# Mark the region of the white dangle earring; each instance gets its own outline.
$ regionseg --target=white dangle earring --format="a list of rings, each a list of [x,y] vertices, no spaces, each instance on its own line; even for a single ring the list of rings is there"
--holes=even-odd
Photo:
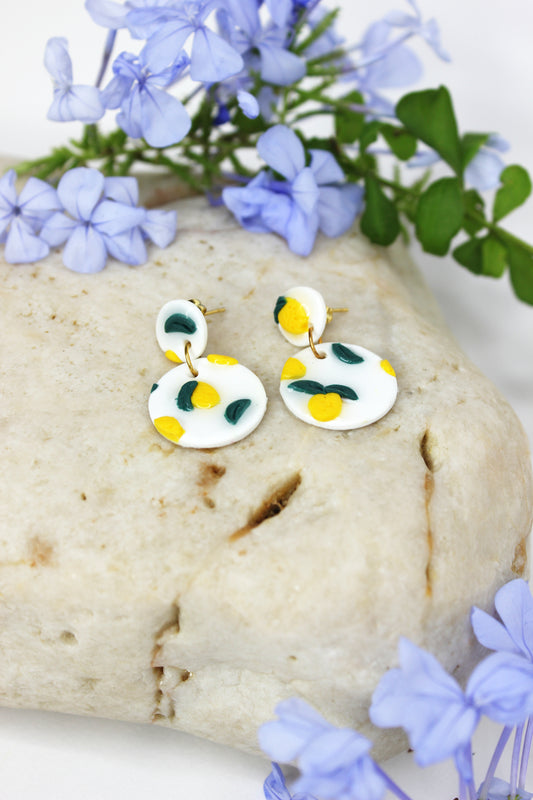
[[[347,311],[347,309],[329,309],[320,292],[308,287],[294,287],[278,298],[274,311],[274,319],[281,333],[291,344],[306,348],[285,362],[281,375],[280,392],[287,408],[298,418],[312,425],[334,430],[349,430],[369,425],[383,417],[393,407],[397,394],[397,383],[394,369],[388,361],[360,346],[342,342],[322,343],[320,338],[334,311]]]
[[[266,393],[258,377],[232,357],[214,354],[200,358],[207,345],[207,325],[205,316],[226,310],[221,308],[209,312],[199,300],[178,300],[167,302],[159,312],[156,324],[156,334],[159,345],[167,357],[178,365],[153,384],[149,400],[149,413],[156,430],[167,439],[183,447],[196,448],[215,448],[231,444],[244,438],[258,426],[264,415],[267,403]]]

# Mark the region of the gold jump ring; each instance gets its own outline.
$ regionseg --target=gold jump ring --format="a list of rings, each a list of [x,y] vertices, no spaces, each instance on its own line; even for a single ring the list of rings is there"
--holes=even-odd
[[[309,345],[311,349],[314,356],[318,359],[323,359],[327,357],[326,353],[319,353],[316,349],[315,344],[312,337],[313,329],[313,325],[310,325],[308,331]]]
[[[190,371],[195,379],[199,373],[195,368],[192,362],[190,355],[191,342],[188,339],[185,344],[185,359]]]

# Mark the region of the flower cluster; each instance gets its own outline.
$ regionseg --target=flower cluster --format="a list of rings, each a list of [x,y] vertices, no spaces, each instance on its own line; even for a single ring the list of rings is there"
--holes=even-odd
[[[533,735],[533,599],[526,583],[518,578],[500,589],[494,601],[500,620],[474,607],[472,614],[472,625],[478,641],[493,652],[474,669],[464,690],[433,656],[404,638],[399,643],[399,667],[386,673],[374,693],[369,713],[371,721],[379,727],[402,727],[407,733],[417,764],[425,766],[453,757],[459,780],[459,800],[529,800],[533,795],[525,790],[527,767]],[[300,800],[313,800],[318,797],[328,800],[380,800],[388,790],[402,800],[409,800],[408,796],[370,757],[371,742],[353,730],[333,727],[302,700],[291,699],[277,706],[278,719],[262,726],[259,731],[260,746],[271,758],[282,762],[297,761],[301,773],[294,787]],[[472,762],[472,736],[483,715],[504,726],[484,780],[477,787]],[[264,788],[266,800],[292,800],[279,765],[274,764]],[[514,729],[515,733],[509,782],[495,776],[500,758]]]
[[[410,86],[422,76],[421,62],[412,47],[416,38],[443,62],[448,60],[435,19],[424,20],[415,0],[397,0],[404,5],[372,23],[356,43],[347,42],[336,27],[338,10],[328,8],[324,0],[84,0],[93,22],[107,30],[102,58],[95,85],[76,84],[66,38],[52,37],[45,48],[45,66],[53,81],[53,98],[47,117],[59,121],[78,120],[86,125],[82,137],[42,158],[18,166],[17,171],[55,180],[74,166],[99,166],[106,177],[124,177],[137,162],[166,169],[197,191],[205,192],[211,203],[224,205],[248,231],[279,234],[294,253],[306,257],[311,251],[318,233],[339,237],[359,215],[361,232],[377,245],[390,245],[410,225],[425,251],[442,256],[452,250],[455,259],[474,273],[499,277],[508,267],[517,296],[533,305],[533,248],[501,228],[501,219],[526,200],[532,188],[527,172],[518,165],[505,166],[500,156],[509,145],[496,133],[461,133],[446,87],[407,93],[395,105],[388,92]],[[431,182],[428,174],[412,172],[438,162],[452,174]],[[96,125],[106,113],[114,113],[118,129],[105,136]],[[482,192],[496,189],[492,210],[486,209]],[[320,116],[324,135],[315,135],[310,124]],[[259,156],[268,168],[254,170]]]
[[[176,212],[138,207],[138,182],[132,177],[104,177],[98,170],[81,167],[69,171],[62,177],[56,190],[43,181],[31,176],[18,196],[15,185],[16,175],[13,169],[0,178],[0,241],[5,242],[5,258],[10,263],[25,263],[40,260],[49,254],[50,248],[64,245],[63,260],[66,267],[77,272],[92,273],[103,269],[109,255],[130,265],[140,265],[147,260],[146,240],[150,240],[160,247],[165,247],[174,239],[176,228]]]

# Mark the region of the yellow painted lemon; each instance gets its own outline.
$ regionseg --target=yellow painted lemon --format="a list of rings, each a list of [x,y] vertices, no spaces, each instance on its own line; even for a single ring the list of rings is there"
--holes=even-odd
[[[220,401],[220,397],[217,391],[210,385],[204,382],[199,382],[191,396],[192,405],[197,408],[207,409],[216,406]]]
[[[326,394],[317,394],[312,396],[308,403],[308,409],[313,418],[321,422],[326,422],[335,419],[340,415],[342,408],[342,400],[339,394],[331,392]]]
[[[307,371],[305,366],[302,362],[295,358],[291,357],[285,363],[281,375],[281,380],[296,379],[304,377]]]
[[[175,352],[171,350],[167,350],[166,352],[165,350],[165,356],[170,360],[176,363],[182,363],[181,359],[177,356]]]
[[[177,443],[186,431],[184,429],[175,417],[165,416],[153,419],[153,423],[157,431],[166,438],[171,441]]]
[[[278,317],[278,321],[281,327],[290,334],[296,335],[306,333],[309,327],[309,317],[303,305],[293,298],[288,297],[287,301],[279,313]]]
[[[207,359],[210,363],[222,365],[234,365],[238,364],[238,360],[232,357],[227,356],[218,354],[211,354],[207,356]]]

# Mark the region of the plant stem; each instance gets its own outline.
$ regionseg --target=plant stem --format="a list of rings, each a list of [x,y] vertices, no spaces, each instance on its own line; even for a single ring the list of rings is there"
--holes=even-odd
[[[533,718],[529,717],[523,744],[523,746],[518,783],[518,789],[524,789],[527,772],[528,763],[533,737]]]
[[[505,726],[501,734],[490,762],[483,784],[479,800],[486,800],[490,786],[490,785],[495,774],[496,769],[512,731],[512,726]]]

